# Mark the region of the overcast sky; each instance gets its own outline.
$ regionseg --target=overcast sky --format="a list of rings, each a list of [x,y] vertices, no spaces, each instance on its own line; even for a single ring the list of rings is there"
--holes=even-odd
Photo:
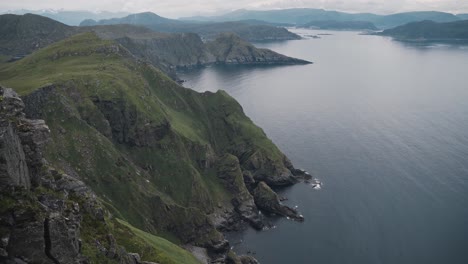
[[[175,18],[183,16],[200,15],[208,14],[218,12],[226,12],[241,8],[250,9],[272,9],[302,7],[319,8],[351,12],[368,12],[384,14],[407,11],[424,10],[431,10],[444,11],[454,13],[468,13],[468,0],[70,0],[0,0],[0,11],[14,10],[19,9],[28,9],[33,10],[46,9],[84,10],[97,11],[120,11],[133,12],[151,11],[164,16]]]

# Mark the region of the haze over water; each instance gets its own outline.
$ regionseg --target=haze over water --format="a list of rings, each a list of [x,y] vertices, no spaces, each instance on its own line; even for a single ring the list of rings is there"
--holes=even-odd
[[[305,169],[323,182],[322,190],[315,190],[309,185],[301,183],[283,191],[289,205],[296,205],[307,220],[302,224],[282,218],[273,221],[278,228],[262,232],[247,230],[230,238],[237,252],[253,251],[261,263],[453,263],[468,263],[468,47],[444,45],[420,46],[408,45],[378,36],[366,36],[353,32],[331,32],[320,38],[258,45],[291,56],[314,61],[313,65],[276,67],[211,67],[182,73],[181,78],[188,80],[184,85],[198,91],[223,89],[239,101],[247,115],[253,119],[293,162],[296,167]],[[301,30],[302,34],[316,34],[325,32]]]

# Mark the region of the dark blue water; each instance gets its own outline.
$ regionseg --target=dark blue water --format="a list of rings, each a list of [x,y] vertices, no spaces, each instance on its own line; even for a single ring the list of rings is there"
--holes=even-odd
[[[237,252],[244,253],[251,249],[262,263],[468,263],[468,48],[447,45],[413,46],[376,36],[365,36],[350,32],[333,32],[333,35],[320,38],[261,45],[285,54],[314,61],[314,65],[278,67],[212,67],[183,73],[181,78],[188,79],[186,86],[199,91],[224,89],[239,101],[246,112],[291,159],[296,166],[307,170],[323,182],[322,190],[315,190],[303,183],[283,191],[290,205],[298,205],[306,220],[303,224],[283,219],[275,221],[277,228],[262,232],[251,230],[233,236],[232,242],[244,241],[234,246]]]

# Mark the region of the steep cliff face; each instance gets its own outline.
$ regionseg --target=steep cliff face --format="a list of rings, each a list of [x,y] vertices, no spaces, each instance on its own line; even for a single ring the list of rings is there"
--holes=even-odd
[[[49,140],[50,130],[43,120],[34,120],[25,118],[23,102],[13,90],[0,86],[0,117],[1,145],[0,196],[0,263],[115,263],[136,264],[149,264],[153,262],[142,261],[142,258],[163,263],[199,263],[196,259],[187,252],[169,242],[150,235],[112,217],[103,207],[97,197],[81,180],[56,170],[44,159],[43,148]],[[129,253],[118,243],[136,245],[133,249],[140,253]],[[142,238],[142,235],[158,241],[149,242]],[[172,248],[168,253],[161,247]]]
[[[44,153],[50,165],[74,179],[79,179],[93,190],[113,216],[149,233],[164,237],[178,244],[206,248],[212,262],[225,263],[232,258],[228,243],[220,231],[236,229],[246,222],[259,229],[263,226],[253,192],[261,180],[272,186],[281,186],[294,183],[301,174],[266,136],[244,113],[240,105],[223,91],[200,93],[181,87],[150,64],[138,60],[126,49],[114,41],[99,39],[95,34],[85,33],[68,39],[41,50],[24,59],[0,68],[1,82],[18,89],[25,101],[27,117],[45,119],[51,130],[51,140],[46,143]],[[113,240],[107,234],[123,225],[114,220],[106,220],[98,225],[91,224],[93,214],[84,214],[83,219],[83,255],[100,256],[93,246],[92,232],[99,234],[99,245],[103,245],[104,256],[115,255],[115,243],[129,244],[127,239],[115,235]],[[23,150],[27,164],[28,151]],[[30,173],[38,169],[27,167]],[[83,195],[77,194],[78,201]]]
[[[71,202],[67,204],[65,198],[71,190],[68,185],[52,178],[51,172],[43,159],[42,148],[48,137],[49,129],[42,120],[34,120],[26,119],[23,112],[24,104],[13,90],[6,88],[0,87],[0,106],[1,156],[2,169],[0,173],[0,194],[1,198],[0,215],[0,234],[2,242],[0,246],[0,260],[13,263],[31,262],[42,263],[77,263],[84,259],[80,256],[79,224],[81,217],[78,204]]]

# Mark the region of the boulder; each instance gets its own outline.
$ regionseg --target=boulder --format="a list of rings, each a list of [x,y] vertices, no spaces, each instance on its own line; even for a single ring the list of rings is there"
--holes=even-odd
[[[289,217],[295,220],[300,221],[304,221],[304,217],[298,213],[298,211],[294,209],[282,204],[277,194],[264,182],[260,182],[257,187],[254,191],[254,199],[257,206],[261,209],[267,212],[284,216]]]

